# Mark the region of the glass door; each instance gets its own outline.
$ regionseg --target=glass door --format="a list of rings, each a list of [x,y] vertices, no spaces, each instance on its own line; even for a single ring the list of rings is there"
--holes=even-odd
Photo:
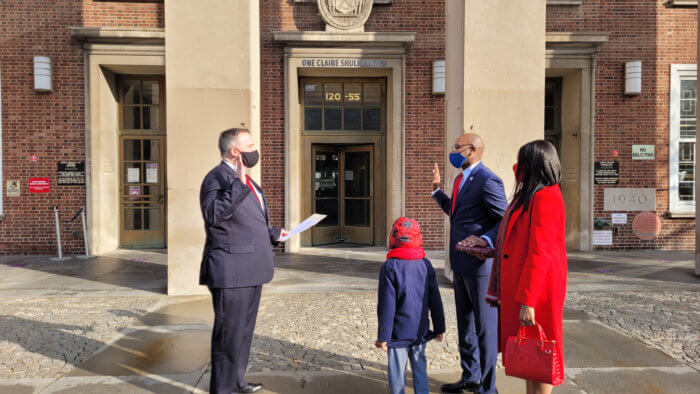
[[[327,214],[327,218],[312,229],[312,246],[344,242],[358,244],[373,244],[373,186],[372,169],[373,145],[352,146],[312,145],[313,164],[312,181],[313,188],[312,192],[313,200],[312,205],[315,213]]]

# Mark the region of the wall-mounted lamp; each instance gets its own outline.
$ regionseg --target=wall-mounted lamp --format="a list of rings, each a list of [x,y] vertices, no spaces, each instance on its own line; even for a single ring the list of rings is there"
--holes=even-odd
[[[433,72],[432,95],[445,95],[445,84],[446,66],[446,62],[443,60],[437,60],[433,62]]]
[[[34,90],[38,92],[53,92],[52,81],[52,74],[51,61],[49,57],[41,56],[34,56]]]
[[[630,61],[625,63],[625,95],[637,95],[642,93],[642,61]]]

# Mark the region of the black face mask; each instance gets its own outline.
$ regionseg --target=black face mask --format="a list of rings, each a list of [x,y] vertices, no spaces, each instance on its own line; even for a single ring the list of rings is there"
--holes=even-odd
[[[258,150],[254,150],[256,151],[246,152],[239,152],[241,156],[243,165],[248,168],[254,167],[258,162],[259,158],[259,154]]]

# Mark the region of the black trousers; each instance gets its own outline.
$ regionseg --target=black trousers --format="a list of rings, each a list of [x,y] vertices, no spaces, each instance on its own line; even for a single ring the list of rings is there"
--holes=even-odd
[[[234,393],[248,384],[244,377],[247,367],[260,299],[262,285],[252,287],[232,288],[209,288],[212,295],[215,316],[211,348],[211,372],[210,393],[214,394],[225,393]]]

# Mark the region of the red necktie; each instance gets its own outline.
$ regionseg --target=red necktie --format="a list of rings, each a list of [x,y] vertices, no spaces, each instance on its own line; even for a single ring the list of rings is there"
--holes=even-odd
[[[255,189],[254,188],[254,187],[250,181],[249,177],[246,174],[246,183],[258,200],[262,208],[262,202]]]
[[[454,210],[455,202],[457,198],[459,191],[459,187],[464,174],[460,173],[458,177],[456,179],[453,187],[452,200],[451,212],[455,211]]]

